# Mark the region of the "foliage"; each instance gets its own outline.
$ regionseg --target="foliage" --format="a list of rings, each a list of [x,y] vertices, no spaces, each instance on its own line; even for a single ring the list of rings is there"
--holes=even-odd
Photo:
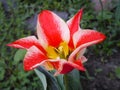
[[[17,90],[38,90],[39,88],[43,88],[41,82],[39,82],[39,78],[37,78],[33,71],[29,72],[25,72],[23,69],[22,60],[22,58],[18,60],[17,57],[22,57],[19,54],[20,51],[17,51],[14,49],[7,47],[6,44],[15,40],[22,37],[28,36],[33,33],[33,32],[27,29],[28,23],[26,26],[26,19],[27,21],[30,17],[44,9],[55,10],[60,11],[64,11],[68,12],[71,16],[70,17],[82,7],[84,7],[84,13],[83,18],[81,22],[81,27],[84,28],[89,28],[98,30],[106,34],[107,36],[107,40],[103,43],[99,45],[93,47],[94,51],[101,56],[105,55],[109,56],[114,53],[113,52],[117,51],[116,47],[120,48],[120,41],[119,37],[120,33],[120,3],[116,4],[115,8],[113,8],[113,10],[106,11],[104,10],[100,11],[96,16],[96,14],[93,10],[90,0],[42,0],[12,0],[15,2],[11,2],[11,0],[5,0],[7,1],[7,6],[0,2],[0,53],[0,89],[4,90],[8,90],[12,89]],[[117,75],[119,75],[119,70],[116,70]],[[14,57],[15,53],[17,53],[17,56]],[[63,82],[58,82],[61,83]]]
[[[118,4],[117,6],[117,3],[115,8],[112,9],[114,10],[109,11],[111,10],[104,10],[104,9],[96,14],[96,13],[91,10],[88,11],[88,10],[84,13],[81,26],[82,28],[86,28],[86,27],[91,29],[95,29],[99,31],[104,33],[107,37],[107,39],[101,44],[97,45],[96,44],[93,48],[97,55],[103,56],[106,57],[112,55],[114,53],[118,52],[119,45],[120,41],[119,43],[120,38],[119,40],[120,28],[120,19],[119,21],[120,12],[119,14],[120,8],[119,10],[120,5]],[[106,51],[106,55],[105,53]],[[116,19],[117,18],[119,19]],[[93,27],[95,28],[92,28]]]
[[[3,7],[2,3],[0,2],[0,21],[0,54],[0,89],[5,90],[15,89],[16,90],[24,89],[25,90],[26,88],[30,90],[36,89],[36,88],[40,87],[39,79],[35,77],[35,74],[32,72],[26,72],[23,70],[23,66],[21,60],[17,60],[16,62],[16,57],[14,57],[16,50],[7,47],[6,44],[13,41],[18,38],[28,36],[30,33],[30,31],[26,30],[25,24],[25,20],[33,14],[32,10],[29,9],[31,8],[26,7],[25,3],[23,6],[20,2],[20,6],[19,4],[18,6],[19,2],[16,2],[16,6],[13,6],[13,3],[9,1],[7,4],[8,8]],[[30,11],[27,11],[28,10]],[[19,58],[19,55],[18,56]],[[34,76],[34,79],[33,77]]]
[[[53,72],[55,71],[49,72],[44,69],[45,68],[39,67],[36,69],[35,70],[35,71],[40,79],[44,88],[43,90],[82,90],[82,88],[80,80],[80,75],[78,70],[74,70],[71,72],[65,75],[59,75],[55,77],[53,76]]]

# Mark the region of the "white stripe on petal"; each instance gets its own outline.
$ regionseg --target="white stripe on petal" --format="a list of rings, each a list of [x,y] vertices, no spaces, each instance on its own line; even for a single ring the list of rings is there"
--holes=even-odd
[[[41,44],[45,48],[48,46],[48,43],[45,34],[44,34],[40,24],[39,21],[37,21],[37,36],[38,36],[38,39]],[[38,19],[39,20],[39,19]]]

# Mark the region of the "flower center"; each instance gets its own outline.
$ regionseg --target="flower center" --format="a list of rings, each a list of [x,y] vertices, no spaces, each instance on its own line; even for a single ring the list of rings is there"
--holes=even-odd
[[[46,50],[47,52],[47,56],[51,59],[55,59],[60,58],[67,59],[68,55],[69,57],[70,51],[68,44],[66,42],[62,42],[62,44],[61,42],[58,48],[57,48],[50,46],[48,46]]]

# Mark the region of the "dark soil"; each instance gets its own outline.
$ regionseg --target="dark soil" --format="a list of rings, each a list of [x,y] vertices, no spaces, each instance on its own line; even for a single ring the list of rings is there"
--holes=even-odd
[[[92,77],[92,79],[90,79],[82,78],[81,80],[83,88],[83,90],[120,90],[120,78],[117,78],[115,71],[116,68],[119,67],[120,67],[120,54],[119,52],[114,54],[109,58],[101,60],[103,59],[96,57],[94,56],[96,55],[92,54],[87,56],[88,60],[85,64],[85,66],[87,69],[89,73],[90,77]]]

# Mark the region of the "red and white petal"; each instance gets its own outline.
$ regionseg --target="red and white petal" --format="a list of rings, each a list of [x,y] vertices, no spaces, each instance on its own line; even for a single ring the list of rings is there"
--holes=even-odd
[[[76,32],[75,34],[73,35],[73,42],[75,47],[79,47],[80,45],[82,45],[82,44],[86,44],[86,43],[94,42],[93,44],[99,43],[99,42],[102,42],[107,37],[103,34],[94,30],[89,30],[90,29],[80,30]],[[94,42],[95,41],[95,42]],[[97,42],[96,42],[97,41]]]
[[[35,68],[40,65],[43,61],[47,59],[47,58],[42,51],[40,51],[37,47],[33,46],[30,48],[29,48],[26,54],[23,62],[24,66],[24,69],[27,71],[31,70]]]
[[[82,17],[83,11],[83,9],[80,9],[71,19],[67,21],[68,26],[70,30],[70,39],[69,46],[72,48],[74,48],[72,37],[75,32],[79,30],[80,26],[79,25]]]
[[[66,74],[73,70],[74,68],[70,65],[66,63],[65,63],[61,65],[60,66],[56,72],[55,72],[54,76],[56,76],[60,74]]]
[[[23,62],[24,66],[24,69],[27,71],[31,70],[41,65],[42,66],[43,66],[48,70],[54,70],[52,69],[57,68],[59,60],[57,59],[50,59],[36,47],[34,46],[29,49],[28,50],[26,54]]]
[[[38,47],[41,51],[45,52],[45,51],[40,44],[35,36],[27,36],[29,37],[22,38],[13,42],[9,44],[6,45],[11,47],[23,49],[28,49],[33,46],[34,46]]]
[[[74,62],[73,61],[75,60],[76,56],[78,53],[80,51],[85,48],[94,44],[100,43],[101,42],[106,38],[105,35],[104,35],[101,33],[96,31],[90,30],[83,30],[83,33],[81,30],[79,34],[82,34],[80,35],[82,36],[78,35],[78,32],[75,37],[74,35],[74,37],[75,46],[77,47],[70,55],[68,59],[68,61]]]
[[[84,54],[86,52],[86,48],[84,48],[78,52],[76,58],[77,59],[81,58]]]
[[[38,16],[37,27],[37,31],[38,37],[43,46],[45,46],[50,45],[55,47],[59,46],[59,45],[62,41],[69,42],[70,36],[70,32],[68,27],[66,23],[58,16],[52,12],[48,10],[45,10],[41,12]]]
[[[88,59],[84,56],[82,56],[82,57],[77,60],[79,60],[83,63],[85,63],[87,60]]]
[[[81,71],[85,71],[85,69],[80,60],[76,60],[73,62],[69,62],[63,59],[61,59],[61,60],[58,64],[59,67],[55,68],[57,69],[57,72],[54,74],[55,76],[59,74],[64,74],[68,73],[74,69],[77,69]]]

